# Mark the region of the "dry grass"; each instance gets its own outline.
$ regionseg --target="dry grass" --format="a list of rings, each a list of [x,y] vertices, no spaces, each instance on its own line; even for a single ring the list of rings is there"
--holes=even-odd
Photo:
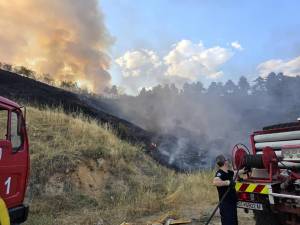
[[[217,197],[214,190],[212,191],[213,187],[212,186],[212,181],[214,173],[213,171],[205,171],[192,174],[186,174],[178,175],[178,179],[180,180],[180,184],[176,190],[176,191],[169,195],[166,200],[171,203],[174,202],[179,205],[182,205],[187,203],[191,205],[196,205],[200,203],[204,205],[208,204],[217,203]]]
[[[76,224],[96,224],[104,219],[104,224],[116,225],[124,221],[134,221],[142,217],[172,210],[180,212],[181,207],[188,204],[189,206],[210,204],[216,202],[216,191],[211,188],[212,172],[202,172],[190,175],[176,173],[160,166],[144,153],[141,147],[131,145],[117,138],[113,131],[107,127],[99,125],[96,121],[86,118],[79,114],[74,117],[66,115],[60,110],[28,108],[28,127],[30,139],[31,159],[31,183],[30,187],[31,211],[27,224],[33,225]],[[72,174],[76,173],[79,165],[86,164],[92,172],[96,169],[90,166],[91,161],[98,162],[100,158],[107,163],[103,188],[91,195],[76,186]],[[48,192],[49,178],[59,174],[62,191],[55,194]]]

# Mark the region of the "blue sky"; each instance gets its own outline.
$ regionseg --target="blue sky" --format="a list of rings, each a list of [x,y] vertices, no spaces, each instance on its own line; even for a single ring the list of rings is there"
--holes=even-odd
[[[230,48],[230,43],[237,41],[243,46],[243,51],[234,51],[234,55],[221,66],[224,75],[217,80],[237,79],[241,74],[250,78],[257,74],[257,66],[261,63],[273,59],[290,60],[300,55],[300,16],[299,11],[300,1],[282,1],[272,0],[261,1],[257,0],[245,1],[221,0],[217,1],[209,0],[101,0],[100,5],[105,16],[105,23],[110,33],[116,39],[111,51],[112,58],[119,58],[126,52],[141,49],[147,49],[155,51],[159,55],[166,55],[170,50],[172,45],[184,39],[189,40],[196,44],[201,40],[207,48],[218,46],[225,48]],[[113,66],[111,73],[113,77],[113,82],[120,83],[121,73]]]

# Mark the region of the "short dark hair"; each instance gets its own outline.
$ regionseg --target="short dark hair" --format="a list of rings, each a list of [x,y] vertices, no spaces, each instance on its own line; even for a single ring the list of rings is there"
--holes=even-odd
[[[226,160],[225,156],[221,154],[222,155],[218,155],[216,158],[216,164],[220,167],[224,166],[224,165],[226,161]]]

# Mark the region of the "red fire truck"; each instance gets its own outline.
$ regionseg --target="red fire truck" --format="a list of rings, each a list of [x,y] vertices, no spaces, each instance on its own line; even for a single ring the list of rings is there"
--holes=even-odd
[[[28,138],[26,130],[25,117],[23,112],[23,108],[14,102],[0,96],[0,196],[4,201],[8,210],[11,224],[18,224],[26,221],[29,209],[29,207],[23,204],[26,190],[28,184],[30,160],[29,155],[29,147]]]
[[[236,171],[244,168],[248,169],[247,175],[236,182],[236,188],[238,196],[238,207],[246,209],[244,211],[253,210],[257,225],[300,225],[300,121],[296,122],[284,124],[279,124],[266,127],[259,131],[254,132],[250,138],[252,150],[251,153],[245,145],[239,144],[233,148],[233,166]]]

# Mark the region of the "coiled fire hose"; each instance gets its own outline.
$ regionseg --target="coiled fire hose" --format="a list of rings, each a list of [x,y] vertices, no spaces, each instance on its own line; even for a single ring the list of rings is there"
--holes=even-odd
[[[10,225],[10,219],[6,205],[3,199],[1,197],[0,199],[0,224],[3,225]]]
[[[211,215],[205,224],[205,225],[209,225],[209,224],[214,216],[221,203],[223,202],[225,198],[228,194],[230,190],[233,187],[229,186],[224,194],[218,204],[213,211]],[[235,183],[239,175],[239,169],[238,169],[236,174],[233,180],[234,184]]]

